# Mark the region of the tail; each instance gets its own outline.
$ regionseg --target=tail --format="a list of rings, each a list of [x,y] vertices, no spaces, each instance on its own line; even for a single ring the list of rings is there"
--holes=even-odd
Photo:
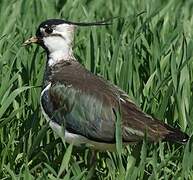
[[[148,115],[142,112],[135,104],[130,101],[126,99],[126,103],[122,103],[122,111],[123,119],[125,119],[125,126],[138,131],[135,132],[141,132],[142,132],[146,134],[148,139],[151,141],[157,141],[161,139],[163,140],[175,142],[179,143],[184,144],[189,140],[189,136],[185,133],[182,132],[178,129],[172,127],[159,120]],[[125,135],[125,141],[132,138],[128,136],[130,135]],[[141,138],[143,136],[138,136],[138,134],[137,133],[135,134],[137,138]],[[127,133],[131,135],[131,132]]]
[[[189,136],[185,133],[181,131],[180,130],[169,126],[165,124],[165,126],[169,132],[167,135],[166,134],[164,139],[167,141],[170,141],[179,143],[183,144],[187,143],[188,139],[189,141]]]

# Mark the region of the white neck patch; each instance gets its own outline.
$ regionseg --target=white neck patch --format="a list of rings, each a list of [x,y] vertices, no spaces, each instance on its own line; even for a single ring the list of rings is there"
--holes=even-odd
[[[72,49],[65,49],[61,50],[55,51],[49,54],[48,61],[48,65],[51,66],[52,66],[60,62],[61,61],[63,61],[71,59],[75,59],[73,55]]]
[[[49,66],[53,66],[54,65],[61,61],[68,60],[70,59],[68,58],[74,58],[72,49],[72,45],[74,34],[74,26],[70,25],[63,24],[55,27],[51,35],[46,36],[43,38],[44,44],[48,50],[49,51],[48,64]]]

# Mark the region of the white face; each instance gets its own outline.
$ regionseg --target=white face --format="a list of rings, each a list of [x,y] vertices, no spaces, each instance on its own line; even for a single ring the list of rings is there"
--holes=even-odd
[[[65,50],[65,48],[67,52],[67,50],[72,48],[72,45],[74,37],[74,31],[75,27],[74,25],[64,24],[59,24],[61,25],[52,26],[51,28],[53,31],[49,33],[46,32],[46,28],[41,28],[40,30],[43,35],[44,33],[43,40],[45,46],[46,46],[50,53],[52,53],[56,51]]]

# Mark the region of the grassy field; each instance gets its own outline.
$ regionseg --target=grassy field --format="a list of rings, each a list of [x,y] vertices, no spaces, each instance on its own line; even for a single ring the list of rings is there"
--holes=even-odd
[[[36,29],[40,22],[49,18],[61,18],[76,21],[94,21],[116,16],[122,17],[114,20],[113,26],[103,27],[81,28],[77,30],[74,47],[75,55],[83,65],[94,73],[100,75],[116,84],[127,92],[144,111],[165,122],[186,132],[191,136],[193,131],[193,11],[193,2],[189,0],[148,0],[144,1],[138,0],[119,1],[113,0],[82,1],[42,0],[0,0],[0,7],[0,138],[0,179],[22,179],[26,180],[37,179],[62,179],[69,180],[88,179],[94,170],[88,168],[88,160],[91,152],[86,148],[78,148],[63,144],[59,138],[51,131],[41,113],[39,101],[46,57],[41,48],[34,46],[27,48],[22,47],[23,41],[35,33]],[[136,147],[129,146],[118,153],[103,152],[97,154],[97,163],[93,179],[132,179],[193,179],[193,144],[192,139],[185,145],[162,142],[153,145],[145,141]]]

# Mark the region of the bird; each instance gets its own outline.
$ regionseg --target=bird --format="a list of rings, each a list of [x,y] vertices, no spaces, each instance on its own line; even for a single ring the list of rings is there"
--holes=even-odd
[[[117,86],[105,79],[92,73],[83,66],[73,54],[73,46],[75,30],[79,27],[84,26],[103,26],[111,24],[108,20],[92,22],[74,22],[61,19],[49,19],[42,22],[38,27],[35,35],[24,42],[25,47],[26,46],[34,43],[41,46],[45,51],[47,55],[46,62],[46,68],[44,77],[43,88],[40,97],[40,103],[42,112],[45,118],[54,132],[66,142],[78,146],[85,145],[91,148],[102,151],[111,150],[116,148],[116,125],[118,116],[117,111],[120,115],[120,123],[121,141],[125,145],[141,142],[145,138],[151,142],[157,142],[161,140],[175,142],[183,144],[187,143],[189,136],[180,130],[169,125],[145,113],[129,98],[128,94]]]

